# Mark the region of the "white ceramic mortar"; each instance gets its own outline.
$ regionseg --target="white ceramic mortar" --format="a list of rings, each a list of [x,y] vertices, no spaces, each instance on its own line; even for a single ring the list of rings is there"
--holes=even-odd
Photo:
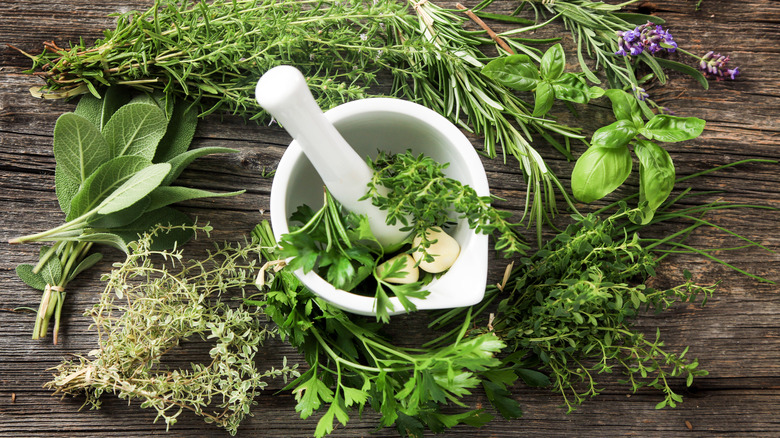
[[[450,163],[446,175],[474,188],[479,196],[488,196],[489,190],[486,175],[478,154],[463,133],[442,116],[423,106],[403,100],[383,98],[374,98],[349,102],[328,111],[324,114],[352,148],[362,157],[375,156],[378,150],[399,154],[409,149],[416,154],[423,153],[441,163]],[[487,274],[488,236],[476,234],[462,220],[451,233],[461,246],[460,255],[448,272],[431,282],[426,288],[430,293],[425,299],[412,299],[418,309],[437,309],[467,306],[478,303],[484,296]],[[277,238],[289,232],[288,219],[300,205],[307,204],[317,210],[322,204],[322,180],[298,143],[293,140],[281,159],[273,180],[270,204],[272,227]],[[313,292],[338,307],[350,312],[365,315],[374,315],[374,298],[337,289],[314,272],[305,273],[300,269],[294,273]],[[390,314],[404,313],[403,307],[394,296],[391,301],[396,310]]]

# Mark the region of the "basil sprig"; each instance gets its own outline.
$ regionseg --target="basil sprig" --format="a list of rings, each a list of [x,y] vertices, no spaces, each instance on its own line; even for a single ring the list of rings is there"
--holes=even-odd
[[[17,267],[17,274],[29,286],[44,291],[32,339],[45,337],[51,316],[55,316],[54,341],[56,345],[61,312],[66,286],[76,275],[97,263],[103,257],[98,253],[90,253],[93,243],[106,244],[127,252],[129,246],[139,235],[157,224],[171,225],[169,233],[155,237],[155,249],[171,248],[188,240],[193,232],[180,226],[193,224],[190,217],[168,205],[178,202],[203,197],[235,195],[244,192],[215,193],[204,190],[170,185],[194,159],[208,154],[237,152],[233,149],[210,147],[188,151],[197,125],[197,112],[191,105],[155,94],[131,95],[121,87],[110,87],[101,99],[88,95],[82,98],[75,111],[59,117],[54,127],[55,189],[60,207],[66,215],[66,223],[43,232],[13,239],[11,243],[54,241],[52,246],[43,246],[37,266],[23,264]]]
[[[533,113],[533,117],[543,117],[551,108],[555,99],[571,102],[585,104],[592,99],[600,97],[605,93],[602,88],[588,86],[583,73],[564,73],[565,65],[565,55],[561,45],[557,44],[547,50],[542,57],[540,67],[536,66],[529,56],[520,54],[497,58],[488,63],[481,71],[484,75],[509,88],[520,91],[534,91],[535,101]]]
[[[673,162],[667,151],[654,142],[677,142],[697,138],[702,132],[706,121],[693,117],[678,117],[659,113],[645,123],[636,97],[621,90],[611,89],[604,93],[611,100],[616,122],[598,129],[592,136],[590,147],[578,159],[572,172],[571,181],[573,196],[583,202],[591,202],[602,198],[623,184],[632,171],[633,163],[629,149],[631,145],[639,161],[639,207],[630,217],[633,222],[640,224],[649,223],[658,207],[667,199],[673,188],[675,179],[675,170]]]

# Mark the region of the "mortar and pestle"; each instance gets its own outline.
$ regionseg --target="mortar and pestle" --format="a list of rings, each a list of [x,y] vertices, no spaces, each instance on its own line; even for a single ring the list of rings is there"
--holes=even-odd
[[[371,200],[357,201],[367,192],[367,184],[373,173],[363,157],[376,156],[378,149],[395,154],[410,150],[416,154],[422,153],[441,163],[450,163],[445,175],[470,186],[481,196],[489,196],[487,178],[479,156],[463,133],[445,118],[430,109],[408,101],[386,98],[372,98],[348,102],[323,113],[316,103],[300,71],[290,66],[279,66],[270,70],[257,82],[256,95],[258,103],[280,123],[294,139],[284,153],[273,179],[270,202],[271,226],[277,239],[290,231],[288,221],[299,205],[307,204],[315,210],[322,205],[322,185],[326,186],[334,198],[350,211],[368,216],[372,232],[385,247],[401,241],[409,234],[385,223],[386,214],[371,204]],[[458,222],[451,234],[461,247],[458,258],[448,271],[428,284],[424,289],[431,293],[424,299],[411,299],[419,310],[441,309],[468,306],[478,303],[484,297],[487,275],[488,235],[474,233],[463,220]],[[297,270],[295,274],[309,290],[332,304],[346,311],[367,316],[374,315],[374,298],[337,289],[316,273]],[[394,296],[391,301],[395,310],[392,315],[406,312]]]

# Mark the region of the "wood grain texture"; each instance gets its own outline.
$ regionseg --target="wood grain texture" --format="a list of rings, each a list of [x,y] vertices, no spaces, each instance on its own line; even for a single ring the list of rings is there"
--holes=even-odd
[[[74,108],[73,102],[36,101],[27,91],[37,80],[23,73],[30,61],[9,46],[36,53],[43,41],[53,40],[62,46],[81,37],[92,41],[114,24],[108,13],[149,7],[150,1],[25,0],[0,3],[0,326],[0,436],[145,436],[165,434],[165,424],[154,423],[154,412],[106,395],[102,410],[80,410],[82,397],[58,399],[41,386],[51,378],[49,369],[71,354],[84,354],[95,347],[96,338],[82,312],[95,302],[103,287],[99,279],[121,255],[106,249],[104,261],[72,282],[63,313],[62,343],[29,340],[35,315],[13,308],[37,307],[40,295],[15,277],[14,266],[36,260],[37,245],[9,246],[9,238],[54,226],[62,220],[54,192],[54,161],[51,150],[53,125],[59,115]],[[685,348],[711,373],[686,389],[682,380],[674,383],[687,400],[676,409],[654,410],[660,396],[651,390],[632,394],[613,376],[604,376],[601,394],[567,416],[559,398],[545,389],[513,388],[526,414],[516,421],[496,420],[481,429],[458,427],[445,435],[466,437],[529,436],[595,437],[612,436],[668,437],[673,436],[780,436],[780,296],[777,286],[755,282],[701,257],[677,256],[664,259],[654,283],[672,285],[687,268],[699,282],[721,282],[717,293],[707,306],[680,305],[660,315],[643,315],[635,325],[650,334],[659,326],[670,350]],[[692,141],[667,145],[681,177],[745,158],[780,159],[780,3],[770,0],[705,0],[698,12],[694,0],[657,1],[636,3],[631,10],[662,15],[680,45],[699,55],[711,50],[728,53],[743,72],[736,81],[714,82],[704,91],[691,78],[672,72],[669,83],[649,89],[654,98],[683,116],[695,116],[708,120],[703,136]],[[194,147],[225,146],[241,150],[237,154],[206,157],[195,162],[181,177],[181,185],[218,190],[246,189],[244,196],[187,202],[181,209],[215,226],[214,240],[238,240],[267,215],[271,180],[259,177],[263,169],[274,170],[290,139],[280,127],[263,127],[228,117],[209,117],[199,125]],[[780,208],[780,173],[777,165],[755,164],[726,170],[684,183],[696,190],[717,190],[722,192],[690,203],[719,199],[739,203],[755,203]],[[298,420],[293,399],[280,382],[274,382],[258,398],[253,417],[244,421],[238,436],[299,437],[312,436],[317,419]],[[778,213],[765,210],[731,210],[712,213],[708,219],[779,251]],[[516,163],[483,159],[493,192],[506,200],[497,204],[520,217],[526,189]],[[738,267],[774,280],[780,280],[780,257],[752,249],[716,253]],[[575,118],[562,107],[553,110],[562,122],[583,127],[587,134],[612,120],[606,103],[585,108]],[[393,429],[374,431],[377,416],[367,413],[333,432],[333,437],[398,436]],[[228,435],[186,412],[166,436],[224,436]],[[301,357],[289,346],[279,341],[268,343],[259,358],[262,365],[277,365],[284,356],[303,365]],[[736,240],[715,230],[698,230],[688,243],[705,249],[738,245]],[[573,165],[539,141],[536,147],[565,184]],[[184,363],[201,358],[208,351],[205,345],[193,342],[184,345],[176,358]],[[188,254],[197,254],[212,244],[202,239],[188,245]],[[483,394],[477,392],[465,400],[472,407],[489,404]],[[498,281],[505,262],[494,259],[490,281]],[[660,236],[682,226],[670,224],[647,232]],[[423,333],[420,317],[398,318]],[[562,28],[553,25],[535,35],[561,34]],[[636,190],[636,178],[619,190],[623,195]],[[509,11],[518,3],[503,0],[497,6]],[[564,33],[564,47],[572,47],[572,39]],[[577,154],[585,150],[581,144],[573,146]],[[476,147],[481,147],[480,138],[471,137]]]

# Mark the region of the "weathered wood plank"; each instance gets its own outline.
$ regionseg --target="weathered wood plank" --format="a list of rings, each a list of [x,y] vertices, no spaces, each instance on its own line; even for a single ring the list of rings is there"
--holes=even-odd
[[[82,311],[94,303],[103,286],[98,277],[122,256],[107,249],[105,261],[73,282],[65,305],[61,345],[29,340],[34,315],[12,310],[18,307],[37,307],[40,293],[24,286],[12,272],[16,264],[35,261],[37,245],[10,246],[5,243],[11,237],[54,226],[62,219],[53,190],[52,128],[59,115],[74,108],[73,102],[36,101],[26,92],[37,80],[21,73],[30,62],[7,44],[36,53],[42,41],[94,40],[114,22],[108,13],[148,7],[151,1],[64,1],[24,0],[0,5],[0,201],[2,205],[0,244],[0,436],[147,436],[164,432],[165,424],[155,423],[153,412],[108,396],[101,411],[79,411],[83,398],[56,399],[40,387],[51,378],[49,369],[71,354],[86,354],[97,342]],[[757,283],[699,257],[681,255],[665,259],[655,284],[672,285],[687,268],[701,283],[723,282],[706,307],[684,304],[659,315],[642,315],[636,326],[650,334],[659,326],[670,351],[691,346],[690,353],[711,373],[686,390],[680,380],[674,385],[687,399],[678,409],[653,410],[660,397],[651,390],[632,395],[617,381],[619,376],[604,376],[603,393],[568,416],[558,407],[562,400],[545,389],[515,388],[526,415],[517,421],[496,420],[483,429],[457,428],[446,436],[623,436],[662,437],[682,435],[780,436],[780,309],[777,286]],[[709,121],[703,135],[694,141],[667,145],[681,177],[744,158],[779,159],[780,53],[777,48],[780,4],[769,0],[739,2],[705,0],[699,12],[693,0],[641,2],[638,10],[663,16],[678,42],[693,53],[704,54],[708,49],[730,54],[743,71],[736,82],[712,82],[710,90],[702,90],[692,79],[672,72],[669,84],[649,88],[654,98],[680,115],[701,117]],[[262,127],[234,118],[210,117],[199,125],[195,146],[226,146],[240,150],[237,154],[202,158],[182,175],[181,184],[221,191],[248,189],[241,197],[185,202],[183,210],[215,225],[214,241],[240,239],[268,210],[271,181],[259,175],[276,167],[290,138],[278,126]],[[780,174],[776,165],[756,164],[722,171],[684,184],[699,190],[723,190],[721,194],[683,202],[683,206],[718,199],[741,203],[758,203],[780,208]],[[242,425],[240,436],[311,436],[318,418],[299,421],[289,392],[276,393],[282,382],[271,382],[269,390],[260,395],[253,416]],[[780,246],[777,213],[761,210],[712,212],[708,219],[777,250]],[[506,165],[499,159],[483,159],[493,192],[506,200],[496,204],[520,217],[526,189],[516,164],[509,158]],[[717,254],[735,265],[771,279],[780,280],[780,257],[751,249]],[[613,119],[606,103],[581,110],[578,118],[556,106],[555,112],[563,123],[584,127],[587,134]],[[226,434],[186,412],[169,436],[221,436]],[[707,248],[734,246],[740,242],[714,230],[699,230],[691,237],[690,244]],[[278,364],[283,355],[302,365],[302,358],[286,344],[271,341],[259,359],[262,364]],[[366,436],[373,433],[377,418],[368,414],[335,431],[333,436]],[[537,140],[539,150],[566,187],[572,165]],[[176,365],[203,358],[209,347],[190,341],[179,350]],[[505,261],[493,258],[492,282],[500,278]],[[483,394],[476,393],[465,401],[471,406],[489,405]],[[187,246],[194,255],[212,244],[204,239]],[[635,177],[619,193],[628,195],[637,189]],[[661,235],[681,226],[671,224],[649,232]],[[500,9],[511,10],[516,2],[500,2]],[[398,435],[389,429],[374,434],[380,437]],[[573,145],[577,153],[584,151],[583,145]],[[561,29],[537,32],[546,36]],[[563,39],[568,49],[572,39]]]

